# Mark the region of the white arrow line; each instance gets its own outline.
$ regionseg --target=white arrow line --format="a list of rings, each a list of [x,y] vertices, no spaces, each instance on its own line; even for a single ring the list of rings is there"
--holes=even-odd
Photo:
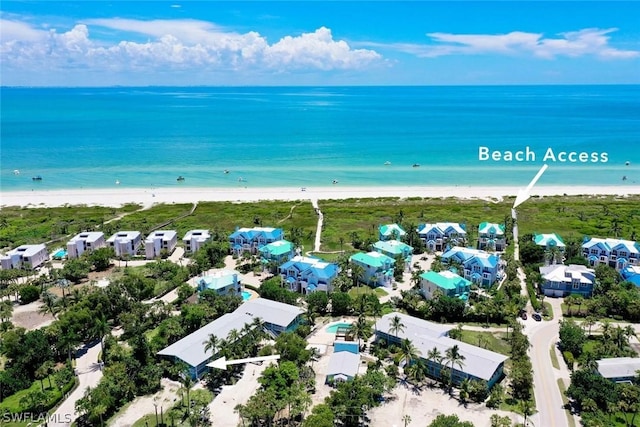
[[[530,192],[533,187],[548,167],[547,163],[543,165],[526,188],[519,191],[513,206],[514,209],[525,201],[530,197]]]
[[[226,357],[222,357],[211,362],[206,366],[218,369],[226,370],[227,365],[240,364],[248,363],[253,362],[258,362],[272,360],[278,360],[280,357],[280,355],[270,355],[266,356],[261,356],[257,357],[240,359],[232,360],[226,360]]]

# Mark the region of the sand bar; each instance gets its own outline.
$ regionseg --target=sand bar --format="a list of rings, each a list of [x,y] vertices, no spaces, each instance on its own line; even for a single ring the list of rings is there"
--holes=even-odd
[[[328,187],[264,188],[248,187],[226,188],[132,188],[64,190],[51,190],[4,192],[0,193],[0,206],[45,207],[54,207],[68,205],[108,206],[117,207],[131,202],[148,206],[161,203],[190,203],[208,201],[254,202],[262,200],[344,199],[355,198],[395,197],[406,198],[412,197],[435,198],[453,197],[467,199],[502,199],[506,197],[514,197],[522,187],[478,187],[472,186],[414,187],[349,187],[338,184]],[[561,195],[640,195],[640,186],[540,186],[532,188],[531,197]]]

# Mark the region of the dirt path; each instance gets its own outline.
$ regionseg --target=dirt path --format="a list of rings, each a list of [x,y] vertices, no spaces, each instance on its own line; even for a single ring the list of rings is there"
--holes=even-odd
[[[131,402],[127,408],[115,417],[109,421],[107,425],[111,427],[130,427],[138,420],[144,416],[150,414],[155,414],[157,405],[158,413],[164,412],[165,416],[168,411],[177,401],[180,397],[180,383],[164,378],[161,381],[162,389],[153,395],[138,397]]]

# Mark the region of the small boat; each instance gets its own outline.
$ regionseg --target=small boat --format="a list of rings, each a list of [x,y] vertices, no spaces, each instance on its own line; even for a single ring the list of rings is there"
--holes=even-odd
[[[622,178],[622,181],[626,181],[627,179],[626,175],[625,177],[624,175]]]
[[[626,161],[625,164],[625,166],[629,166],[630,165],[630,161]]]
[[[186,179],[182,176],[179,176],[177,179],[177,181],[183,181]]]
[[[20,173],[21,172],[17,169],[16,168],[13,172],[14,175],[19,175]]]
[[[31,178],[33,179],[31,180],[36,181],[42,181],[43,177],[42,179],[42,176],[38,175]]]
[[[391,165],[391,162],[389,161],[387,161],[383,164],[386,166]]]
[[[332,182],[334,184],[338,184],[339,182],[339,181],[334,179]]]
[[[244,178],[240,177],[238,179],[239,182],[244,182],[245,181]]]
[[[223,174],[228,174],[229,172],[228,168],[227,170],[226,168],[223,172],[225,173]]]
[[[118,181],[117,179],[115,182],[116,185],[119,185],[120,183],[119,179]]]
[[[416,163],[415,163],[411,166],[415,168],[420,167],[420,164]]]

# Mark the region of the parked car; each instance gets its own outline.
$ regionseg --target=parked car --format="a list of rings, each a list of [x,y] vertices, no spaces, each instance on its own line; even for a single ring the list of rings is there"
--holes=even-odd
[[[526,312],[523,311],[521,314],[521,318],[524,320],[527,320],[528,317]]]
[[[533,312],[532,317],[535,321],[540,321],[542,320],[542,316],[538,313],[534,313]]]

